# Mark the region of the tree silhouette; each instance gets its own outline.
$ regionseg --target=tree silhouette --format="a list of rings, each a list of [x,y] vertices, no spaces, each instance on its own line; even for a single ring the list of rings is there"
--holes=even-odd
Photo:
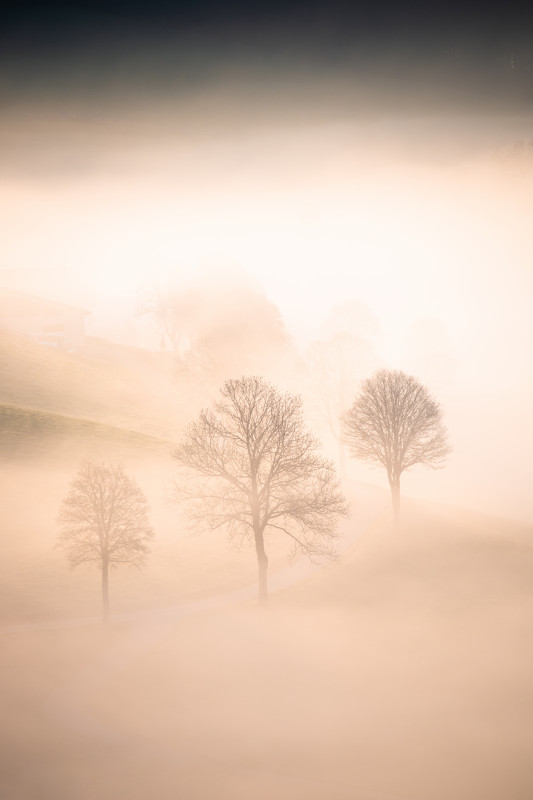
[[[174,350],[177,373],[184,383],[190,385],[195,396],[202,395],[204,400],[210,400],[226,376],[237,376],[259,367],[262,372],[271,376],[279,374],[282,369],[292,363],[293,355],[290,339],[279,310],[265,295],[261,288],[245,276],[239,275],[222,282],[214,277],[197,281],[180,289],[161,290],[147,294],[137,312],[149,318],[161,337],[161,344]]]
[[[137,307],[136,316],[144,316],[149,319],[160,337],[160,346],[163,351],[168,347],[175,353],[177,359],[182,359],[195,349],[199,326],[202,322],[202,313],[205,303],[202,290],[199,286],[191,285],[178,290],[170,288],[147,291]]]
[[[109,616],[108,572],[110,566],[125,564],[140,566],[144,564],[148,548],[147,543],[153,538],[153,531],[148,520],[148,503],[143,493],[134,480],[128,477],[120,466],[88,463],[83,464],[71,484],[70,489],[60,508],[59,519],[62,529],[57,543],[66,550],[71,568],[86,562],[95,562],[100,566],[102,575],[103,618],[106,623]]]
[[[301,397],[282,393],[260,377],[243,377],[225,382],[221,391],[222,399],[210,410],[203,410],[197,420],[189,425],[183,440],[173,454],[182,469],[180,479],[174,482],[172,494],[177,501],[186,501],[192,525],[201,529],[226,528],[230,535],[243,537],[254,542],[258,561],[260,602],[266,602],[268,558],[265,549],[265,534],[271,529],[283,531],[292,541],[292,557],[299,551],[314,559],[333,557],[337,517],[346,513],[346,504],[340,490],[332,464],[318,454],[318,442],[304,427]]]
[[[451,451],[447,441],[446,430],[443,425],[441,408],[428,391],[416,378],[403,372],[382,369],[363,382],[362,387],[351,408],[344,416],[344,435],[353,456],[385,468],[391,489],[394,518],[396,525],[399,521],[400,499],[400,480],[402,472],[418,464],[435,469],[443,466],[446,455]]]

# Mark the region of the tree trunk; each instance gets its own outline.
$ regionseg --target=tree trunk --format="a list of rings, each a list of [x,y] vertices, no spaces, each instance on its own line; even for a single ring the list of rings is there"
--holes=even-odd
[[[266,604],[268,597],[267,579],[268,559],[264,547],[264,541],[262,532],[256,531],[254,534],[258,563],[259,586],[258,599],[259,604],[262,605]]]
[[[108,571],[109,565],[107,559],[102,560],[102,589],[103,611],[103,623],[107,625],[109,618],[109,606],[108,583]]]
[[[398,478],[396,482],[391,483],[392,504],[393,510],[393,516],[395,530],[399,527],[400,507],[400,482]]]

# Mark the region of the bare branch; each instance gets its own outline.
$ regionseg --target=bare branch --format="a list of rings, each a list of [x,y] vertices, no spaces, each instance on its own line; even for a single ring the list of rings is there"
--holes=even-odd
[[[148,521],[148,506],[145,496],[134,480],[125,475],[122,467],[104,464],[84,463],[72,482],[67,496],[62,504],[58,519],[62,529],[57,543],[65,549],[70,563],[73,567],[85,562],[92,562],[113,564],[124,563],[142,565],[148,552],[148,542],[153,536],[153,531]]]
[[[181,469],[171,494],[174,500],[185,502],[192,527],[210,529],[225,527],[230,535],[253,538],[260,558],[265,559],[263,537],[270,527],[282,530],[292,539],[298,549],[310,556],[332,556],[330,541],[336,536],[336,523],[339,516],[346,513],[346,503],[340,491],[333,466],[318,453],[319,442],[304,428],[301,397],[282,393],[258,376],[226,381],[221,391],[222,399],[210,410],[203,410],[196,421],[190,424],[182,441],[173,454]]]
[[[386,469],[391,488],[399,492],[401,473],[418,464],[435,469],[442,467],[447,456],[451,451],[442,421],[442,412],[440,406],[431,396],[426,388],[414,377],[400,371],[380,370],[365,381],[351,408],[343,417],[344,437],[354,457],[382,466]]]

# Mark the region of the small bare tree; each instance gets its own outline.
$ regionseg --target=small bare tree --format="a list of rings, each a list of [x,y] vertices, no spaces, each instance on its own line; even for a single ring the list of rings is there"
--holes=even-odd
[[[443,425],[441,408],[428,391],[416,378],[403,372],[382,369],[363,382],[362,387],[351,408],[344,416],[344,435],[353,456],[385,468],[391,489],[395,524],[399,522],[400,499],[400,480],[402,472],[418,464],[435,469],[442,467],[446,456],[451,450],[447,441],[446,430]]]
[[[223,527],[231,534],[254,541],[258,561],[259,581],[259,603],[267,600],[267,574],[268,560],[265,549],[265,534],[270,528],[282,531],[292,540],[293,556],[299,551],[314,559],[333,557],[337,517],[346,513],[346,505],[338,484],[333,465],[318,454],[318,442],[304,427],[301,397],[282,393],[258,376],[227,381],[221,390],[222,400],[215,404],[213,410],[203,410],[197,421],[190,424],[183,440],[173,454],[181,469],[180,479],[174,482],[172,495],[175,500],[187,502],[191,522],[195,528],[212,530]]]
[[[66,550],[71,568],[86,562],[94,562],[100,565],[102,576],[103,619],[106,623],[109,616],[108,567],[122,564],[143,565],[148,551],[148,542],[153,538],[153,531],[148,520],[148,504],[145,496],[134,480],[128,477],[120,466],[102,464],[84,463],[71,483],[69,492],[60,509],[59,520],[62,529],[57,543]]]

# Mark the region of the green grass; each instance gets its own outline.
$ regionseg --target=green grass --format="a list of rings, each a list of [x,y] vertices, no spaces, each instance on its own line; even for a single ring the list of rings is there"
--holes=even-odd
[[[173,361],[171,355],[146,351],[137,348],[120,346],[103,340],[88,338],[86,346],[76,353],[68,353],[40,345],[25,337],[0,331],[0,403],[64,415],[89,419],[166,438],[175,438],[187,413],[183,403],[182,393],[175,377]]]
[[[23,459],[41,457],[50,460],[56,458],[79,461],[88,458],[113,456],[116,460],[117,456],[156,457],[168,456],[172,448],[172,443],[154,437],[89,420],[9,405],[0,404],[0,458],[9,460],[16,458]]]

